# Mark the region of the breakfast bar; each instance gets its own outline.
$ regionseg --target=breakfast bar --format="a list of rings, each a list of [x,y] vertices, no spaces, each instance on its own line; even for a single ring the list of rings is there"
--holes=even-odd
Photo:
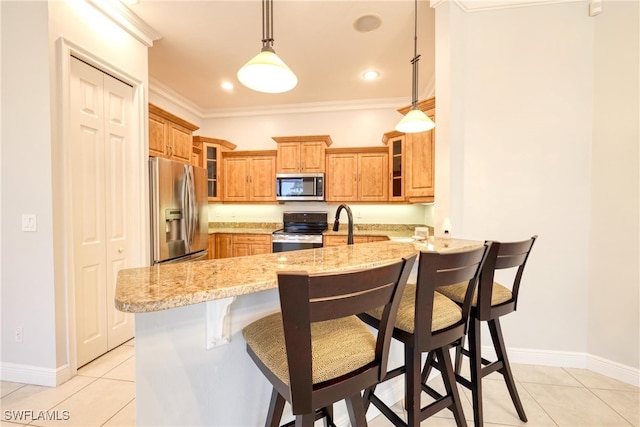
[[[454,251],[478,246],[483,242],[454,239],[431,238],[428,242],[402,240],[330,247],[261,255],[163,265],[122,270],[118,276],[115,303],[120,311],[135,313],[136,424],[141,425],[176,425],[255,426],[264,423],[272,387],[247,356],[241,329],[256,319],[279,310],[277,271],[304,271],[316,273],[338,270],[361,269],[389,263],[425,250]],[[403,396],[402,383],[397,382],[380,391],[381,396],[392,404]],[[400,347],[393,349],[389,366],[402,361],[402,353]],[[346,414],[346,410],[340,402],[336,407],[336,422],[340,425],[340,417]]]

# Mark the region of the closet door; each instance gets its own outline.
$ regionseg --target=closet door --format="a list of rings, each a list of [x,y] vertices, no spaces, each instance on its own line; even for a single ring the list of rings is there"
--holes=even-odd
[[[69,167],[72,178],[72,214],[68,226],[73,228],[73,286],[75,294],[77,356],[78,368],[118,345],[133,337],[133,316],[116,310],[114,304],[115,285],[118,271],[129,266],[129,254],[133,254],[127,217],[133,206],[132,191],[135,186],[128,182],[128,175],[137,169],[131,167],[132,160],[136,158],[132,140],[132,117],[133,88],[93,67],[72,57],[70,90],[72,135]]]

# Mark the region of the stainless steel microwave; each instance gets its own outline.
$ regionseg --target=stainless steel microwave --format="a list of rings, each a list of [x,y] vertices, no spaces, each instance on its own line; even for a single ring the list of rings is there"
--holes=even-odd
[[[324,173],[299,173],[297,174],[276,174],[276,199],[279,201],[322,201],[325,199],[324,194]]]

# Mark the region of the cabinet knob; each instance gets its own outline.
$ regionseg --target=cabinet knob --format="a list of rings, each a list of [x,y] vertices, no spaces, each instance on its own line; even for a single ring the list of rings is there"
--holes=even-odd
[[[118,250],[119,253],[123,253],[124,252],[124,248],[123,247],[119,247]]]

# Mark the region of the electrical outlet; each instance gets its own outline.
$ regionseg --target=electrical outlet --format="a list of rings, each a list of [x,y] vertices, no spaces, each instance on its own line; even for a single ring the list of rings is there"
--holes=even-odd
[[[15,342],[18,343],[22,343],[23,341],[23,329],[21,326],[17,326],[15,330]]]
[[[36,232],[37,230],[37,224],[36,215],[34,214],[22,214],[22,231],[27,232]]]

